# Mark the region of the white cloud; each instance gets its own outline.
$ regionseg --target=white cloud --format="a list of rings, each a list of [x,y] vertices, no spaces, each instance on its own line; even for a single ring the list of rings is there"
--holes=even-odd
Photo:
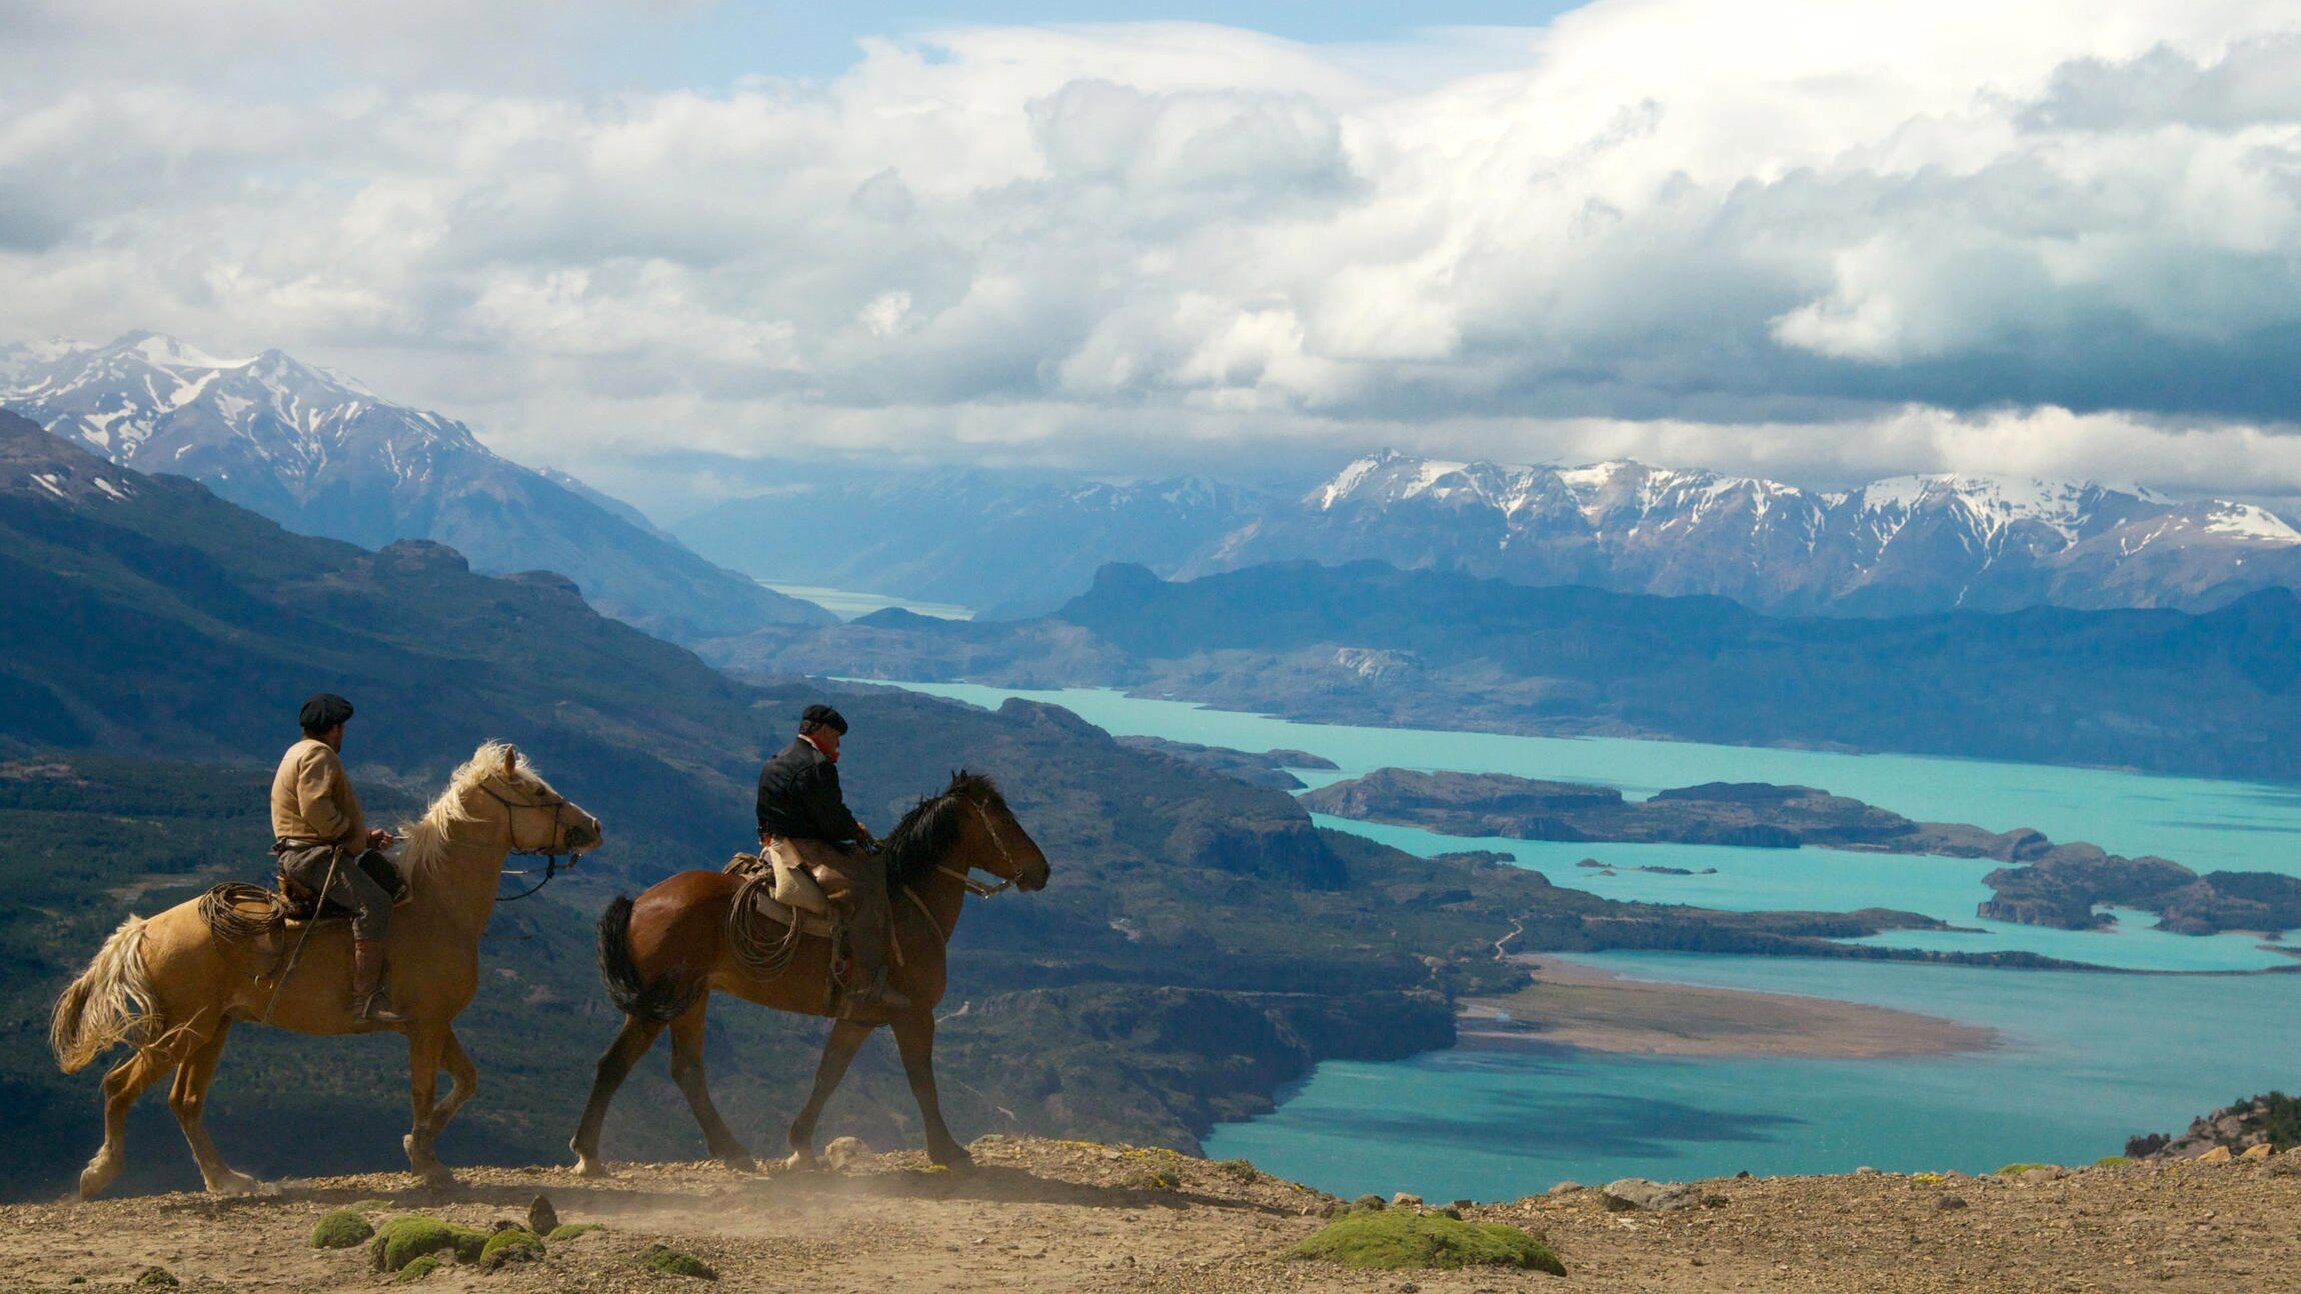
[[[2301,491],[2275,428],[2301,398],[2301,8],[2239,0],[1846,5],[1828,0],[1599,0],[1539,32],[1484,33],[1483,69],[1387,81],[1364,55],[1185,23],[968,31],[868,44],[856,68],[825,86],[759,79],[725,92],[579,94],[553,82],[536,5],[422,3],[382,20],[246,0],[192,9],[0,2],[0,24],[22,34],[26,74],[0,87],[0,298],[18,335],[162,327],[225,350],[280,345],[472,421],[514,454],[597,465],[672,446],[762,456],[837,450],[1102,461],[1391,443],[1520,457],[1512,443],[1581,458],[1615,451],[1800,477],[1932,469],[2081,471],[2233,490],[2265,470]],[[621,34],[648,21],[646,4],[585,8],[578,32]],[[506,73],[485,55],[527,50]]]

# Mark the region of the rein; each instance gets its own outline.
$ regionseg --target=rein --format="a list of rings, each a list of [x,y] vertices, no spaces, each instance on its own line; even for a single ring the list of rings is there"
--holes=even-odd
[[[519,893],[499,898],[497,902],[510,902],[532,896],[553,880],[560,870],[559,852],[551,847],[562,836],[563,812],[571,802],[552,791],[550,800],[532,803],[517,802],[496,791],[486,779],[476,783],[477,787],[508,810],[551,808],[553,816],[550,838],[542,846],[524,847],[518,845],[516,819],[507,812],[507,828],[511,837],[509,853],[527,856],[544,856],[547,866],[541,871],[542,879]],[[537,874],[535,868],[503,868],[499,875],[520,877]],[[566,866],[571,869],[580,860],[580,851],[570,850]]]

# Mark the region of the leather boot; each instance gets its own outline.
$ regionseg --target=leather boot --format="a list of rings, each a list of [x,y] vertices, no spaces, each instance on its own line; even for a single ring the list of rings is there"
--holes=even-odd
[[[353,949],[353,979],[351,1009],[358,1020],[368,1023],[389,1024],[404,1023],[407,1017],[393,1009],[383,982],[385,970],[385,947],[378,942],[355,939]]]

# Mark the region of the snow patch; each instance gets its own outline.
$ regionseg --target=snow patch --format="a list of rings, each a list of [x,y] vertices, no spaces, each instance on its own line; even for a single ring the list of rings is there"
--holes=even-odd
[[[2264,509],[2241,503],[2214,501],[2206,519],[2206,528],[2209,532],[2253,541],[2286,545],[2301,544],[2301,532],[2280,518]]]

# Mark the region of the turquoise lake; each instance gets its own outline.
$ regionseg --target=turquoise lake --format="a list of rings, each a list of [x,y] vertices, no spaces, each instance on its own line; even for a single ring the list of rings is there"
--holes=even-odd
[[[1388,1064],[1327,1062],[1266,1117],[1219,1127],[1204,1141],[1209,1155],[1249,1157],[1267,1170],[1345,1194],[1406,1189],[1434,1198],[1511,1198],[1563,1180],[1845,1171],[1852,1168],[1989,1170],[2009,1161],[2090,1162],[2141,1131],[2178,1131],[2190,1118],[2242,1095],[2301,1083],[2301,975],[2195,974],[2124,975],[1667,954],[1596,954],[1572,959],[1643,979],[1823,996],[1926,1012],[1999,1030],[2001,1045],[1985,1053],[1911,1061],[1628,1057],[1575,1052],[1442,1052]],[[2025,826],[2127,855],[2160,854],[2193,867],[2301,873],[2301,788],[2034,765],[1601,739],[1564,739],[1298,723],[1092,689],[1026,691],[959,684],[904,684],[912,690],[994,708],[1011,695],[1060,704],[1116,735],[1149,735],[1247,750],[1300,749],[1336,762],[1339,772],[1297,773],[1312,786],[1385,767],[1492,772],[1620,786],[1632,798],[1708,780],[1792,782],[1853,796],[1920,820],[1970,822],[1996,830]],[[1498,849],[1561,884],[1624,900],[1689,903],[1732,910],[1894,908],[1935,916],[1970,930],[1884,933],[1871,942],[1938,949],[2023,949],[2100,966],[2163,972],[2236,972],[2295,964],[2256,936],[2183,937],[2148,930],[2149,914],[2128,914],[2109,932],[2062,932],[1977,920],[1990,862],[1826,851],[1552,843],[1470,838],[1321,817],[1317,820],[1423,856],[1464,848]],[[1642,867],[1685,868],[1695,876],[1634,871]]]

